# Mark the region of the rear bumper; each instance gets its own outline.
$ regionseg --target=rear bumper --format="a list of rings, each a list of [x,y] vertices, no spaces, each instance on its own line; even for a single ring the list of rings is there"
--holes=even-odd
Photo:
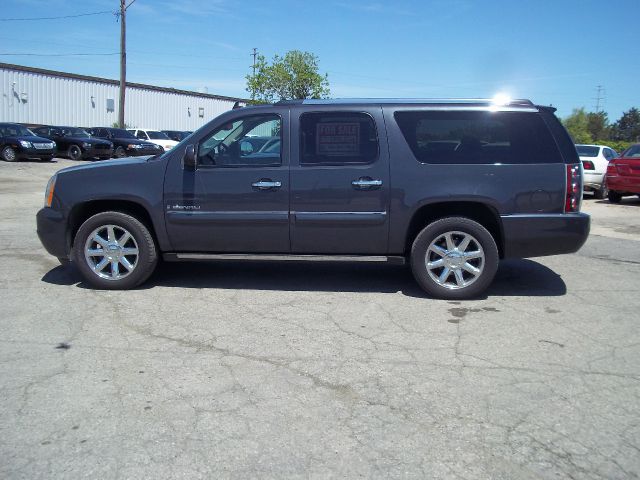
[[[59,258],[68,258],[69,255],[68,244],[66,236],[66,223],[65,218],[61,212],[48,208],[43,208],[37,214],[37,234],[42,244],[50,254]]]
[[[585,189],[596,189],[596,190],[601,188],[604,175],[604,173],[592,173],[584,172],[584,185]]]
[[[541,214],[509,215],[501,216],[504,236],[504,258],[520,258],[572,253],[578,251],[587,240],[590,229],[590,215],[583,213],[573,213],[569,214]]]
[[[624,192],[635,193],[640,193],[640,177],[611,176],[607,176],[607,186],[610,190],[622,193]]]

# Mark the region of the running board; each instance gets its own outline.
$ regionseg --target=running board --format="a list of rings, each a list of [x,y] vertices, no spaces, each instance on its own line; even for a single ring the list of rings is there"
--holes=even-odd
[[[168,262],[191,261],[230,260],[278,261],[290,261],[343,262],[382,262],[397,265],[405,265],[405,258],[402,256],[376,256],[354,255],[312,255],[262,254],[215,254],[193,253],[163,253],[163,259]]]

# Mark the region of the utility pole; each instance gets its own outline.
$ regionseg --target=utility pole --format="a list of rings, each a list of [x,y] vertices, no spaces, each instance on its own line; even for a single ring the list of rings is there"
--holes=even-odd
[[[253,58],[253,65],[252,65],[254,81],[255,81],[256,67],[257,48],[253,47],[253,53],[249,54],[254,57]],[[255,98],[255,88],[253,88],[251,94],[251,99],[254,100]]]
[[[604,101],[604,89],[602,85],[598,85],[596,88],[597,93],[596,94],[596,98],[594,99],[596,102],[595,109],[595,113],[600,113],[600,107],[601,101]]]
[[[252,56],[253,56],[253,67],[252,65],[253,70],[253,74],[255,77],[256,66],[257,48],[253,48],[253,53],[249,54]]]
[[[120,38],[120,74],[119,97],[119,111],[118,122],[120,128],[125,128],[125,105],[126,83],[126,10],[137,0],[131,0],[127,5],[125,0],[120,0],[120,12],[115,14],[119,20],[121,25]]]

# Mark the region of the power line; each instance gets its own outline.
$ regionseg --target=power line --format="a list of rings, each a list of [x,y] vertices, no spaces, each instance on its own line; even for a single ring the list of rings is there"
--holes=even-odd
[[[100,11],[98,12],[94,12],[72,15],[61,16],[51,17],[42,17],[20,18],[6,18],[0,19],[0,21],[4,22],[11,21],[29,21],[52,20],[65,19],[82,17],[106,14],[113,14],[113,11]]]

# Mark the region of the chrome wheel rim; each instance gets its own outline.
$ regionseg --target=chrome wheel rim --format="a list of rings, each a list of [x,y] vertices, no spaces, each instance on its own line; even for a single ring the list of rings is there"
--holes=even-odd
[[[3,154],[4,158],[8,161],[14,161],[16,157],[16,153],[15,152],[12,148],[8,147],[6,147],[3,152]]]
[[[130,275],[136,268],[139,258],[139,249],[136,241],[129,231],[119,225],[104,225],[95,229],[86,240],[84,249],[85,259],[90,269],[100,278],[113,281],[120,280]]]
[[[426,269],[431,279],[440,286],[452,290],[465,288],[476,282],[482,274],[485,264],[485,255],[482,247],[476,238],[466,232],[456,231],[451,231],[442,234],[435,238],[428,247],[425,258]]]

